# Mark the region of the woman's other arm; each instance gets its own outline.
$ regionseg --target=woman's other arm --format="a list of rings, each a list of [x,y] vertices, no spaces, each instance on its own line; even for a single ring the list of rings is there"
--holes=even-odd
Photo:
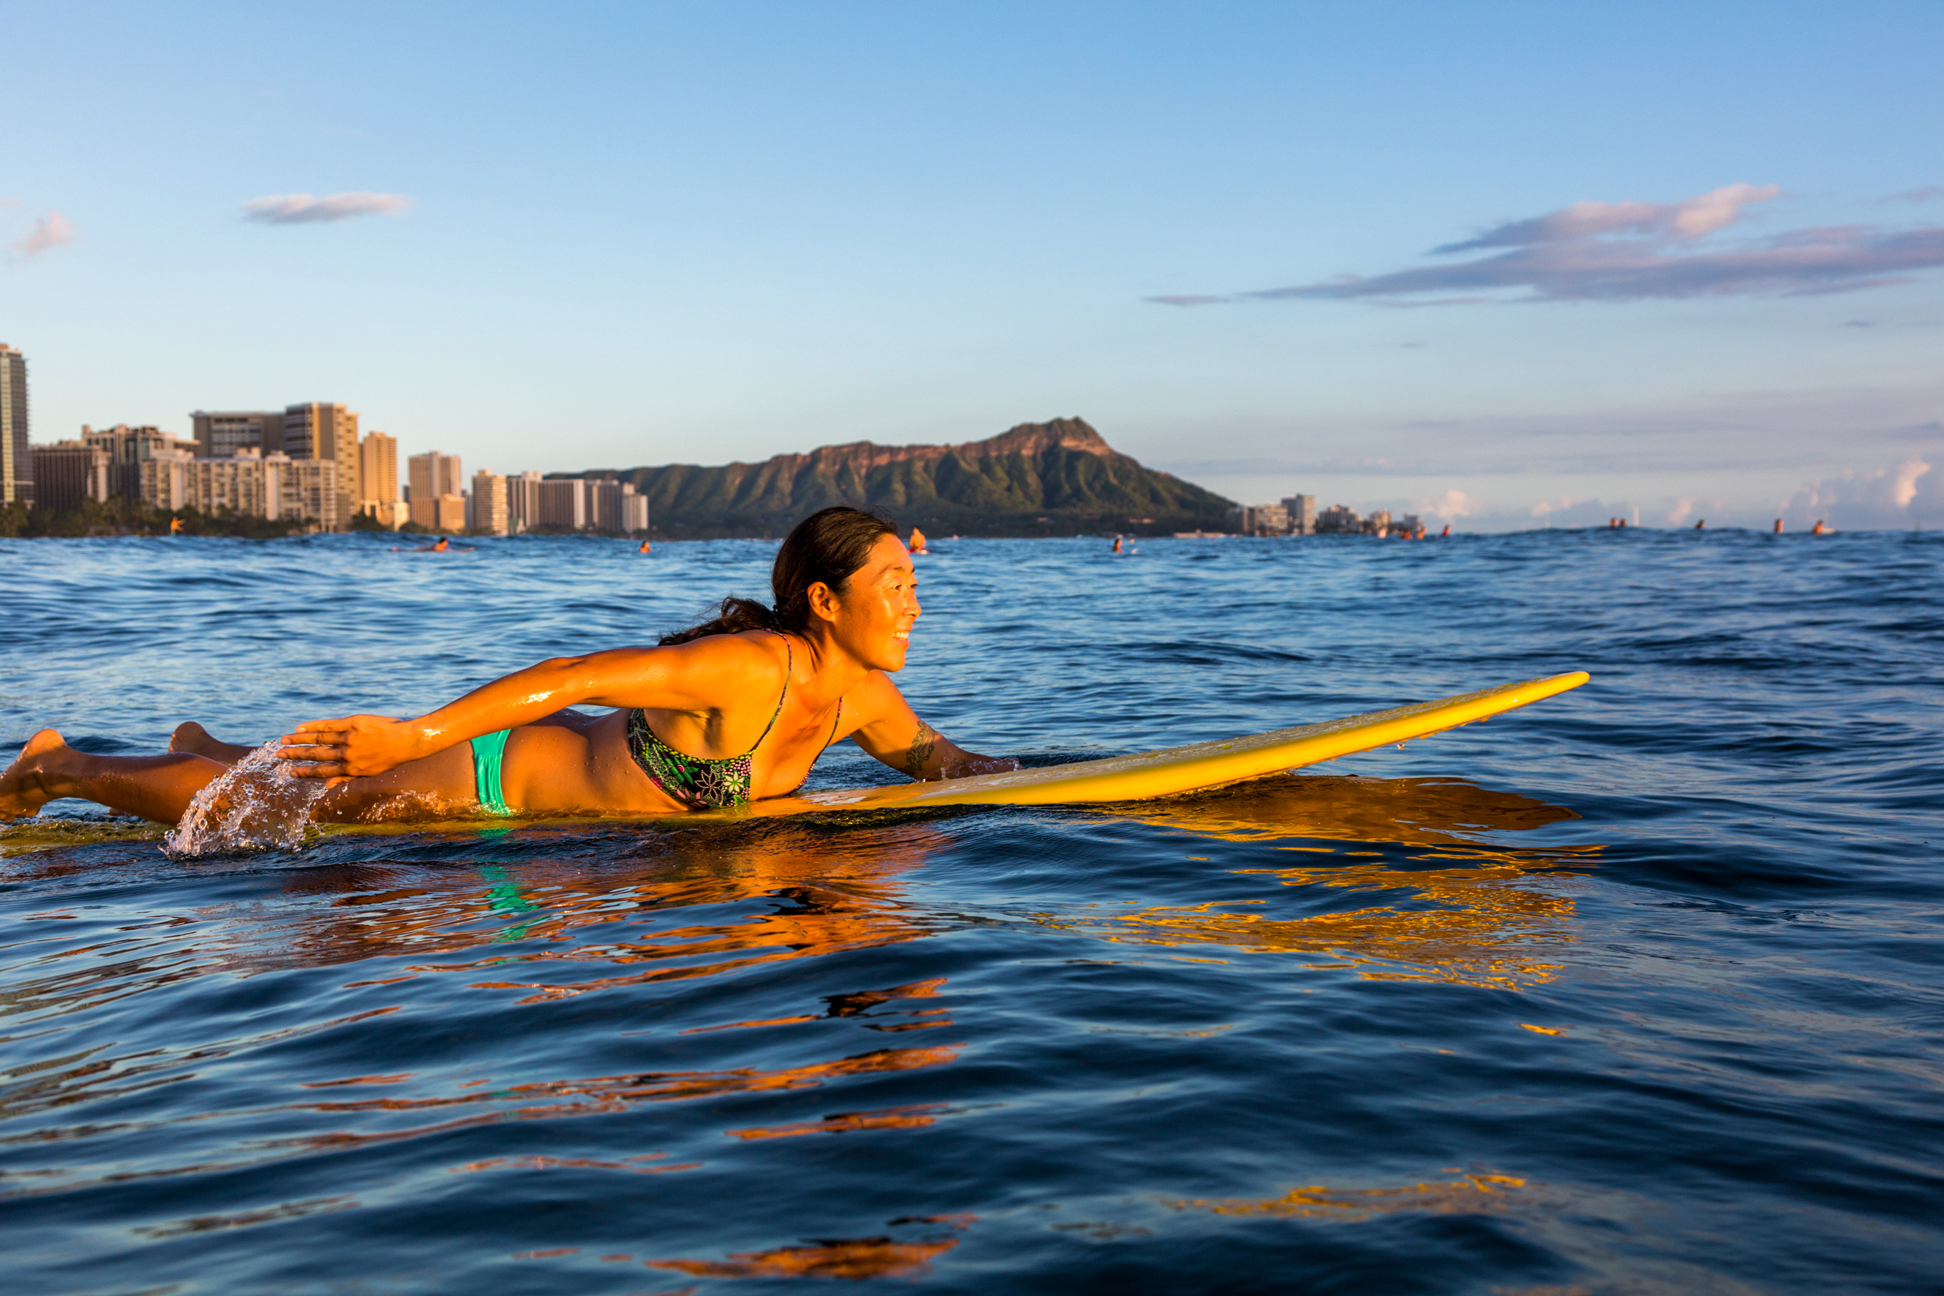
[[[920,781],[926,781],[1018,769],[1017,760],[985,756],[962,749],[919,718],[886,675],[876,671],[846,697],[846,715],[860,722],[850,735],[860,747],[881,762]]]

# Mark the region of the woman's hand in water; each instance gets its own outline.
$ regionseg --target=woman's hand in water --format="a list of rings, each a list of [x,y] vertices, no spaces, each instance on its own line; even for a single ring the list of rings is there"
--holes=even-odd
[[[975,753],[965,752],[961,751],[960,759],[947,763],[941,770],[940,778],[959,778],[982,774],[1008,772],[1020,769],[1022,764],[1016,758],[983,756]]]
[[[293,774],[332,781],[378,775],[433,752],[424,729],[419,723],[385,716],[365,714],[336,719],[305,722],[284,738],[279,758],[296,763]]]

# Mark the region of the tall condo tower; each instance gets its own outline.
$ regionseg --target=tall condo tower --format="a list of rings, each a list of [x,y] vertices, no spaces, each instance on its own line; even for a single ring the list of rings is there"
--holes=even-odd
[[[283,415],[283,451],[294,459],[330,460],[337,464],[338,501],[337,514],[341,526],[358,511],[359,471],[358,415],[342,404],[311,402],[287,406]]]
[[[461,495],[464,488],[461,478],[462,466],[461,456],[430,452],[408,457],[409,488],[411,500],[415,502],[445,495]]]
[[[253,449],[265,455],[284,451],[282,414],[275,411],[235,411],[223,412],[193,411],[190,416],[198,458],[232,458],[240,449]]]
[[[29,432],[26,363],[21,351],[0,343],[0,504],[23,502],[31,505],[34,500]]]
[[[358,487],[361,508],[373,504],[388,505],[398,500],[397,440],[386,433],[375,431],[364,436],[359,444]]]

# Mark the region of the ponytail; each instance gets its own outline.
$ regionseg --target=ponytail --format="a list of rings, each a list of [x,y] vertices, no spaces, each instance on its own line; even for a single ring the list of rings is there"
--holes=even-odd
[[[657,642],[663,647],[707,636],[759,630],[803,632],[812,621],[808,595],[810,585],[821,582],[834,592],[843,593],[851,575],[865,564],[871,550],[882,536],[897,534],[896,524],[887,517],[848,506],[835,506],[818,511],[797,525],[780,547],[772,570],[773,609],[753,600],[732,596],[723,599],[714,616],[684,630],[664,635]]]

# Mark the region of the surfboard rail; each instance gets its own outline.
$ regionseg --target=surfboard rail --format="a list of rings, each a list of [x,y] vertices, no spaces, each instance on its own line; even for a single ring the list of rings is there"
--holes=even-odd
[[[1414,739],[1475,722],[1563,693],[1589,681],[1586,672],[1573,672],[1498,686],[1467,694],[1254,735],[1071,764],[863,789],[833,789],[759,801],[727,814],[765,816],[824,812],[1001,804],[1020,805],[1078,804],[1145,799],[1222,786]]]

